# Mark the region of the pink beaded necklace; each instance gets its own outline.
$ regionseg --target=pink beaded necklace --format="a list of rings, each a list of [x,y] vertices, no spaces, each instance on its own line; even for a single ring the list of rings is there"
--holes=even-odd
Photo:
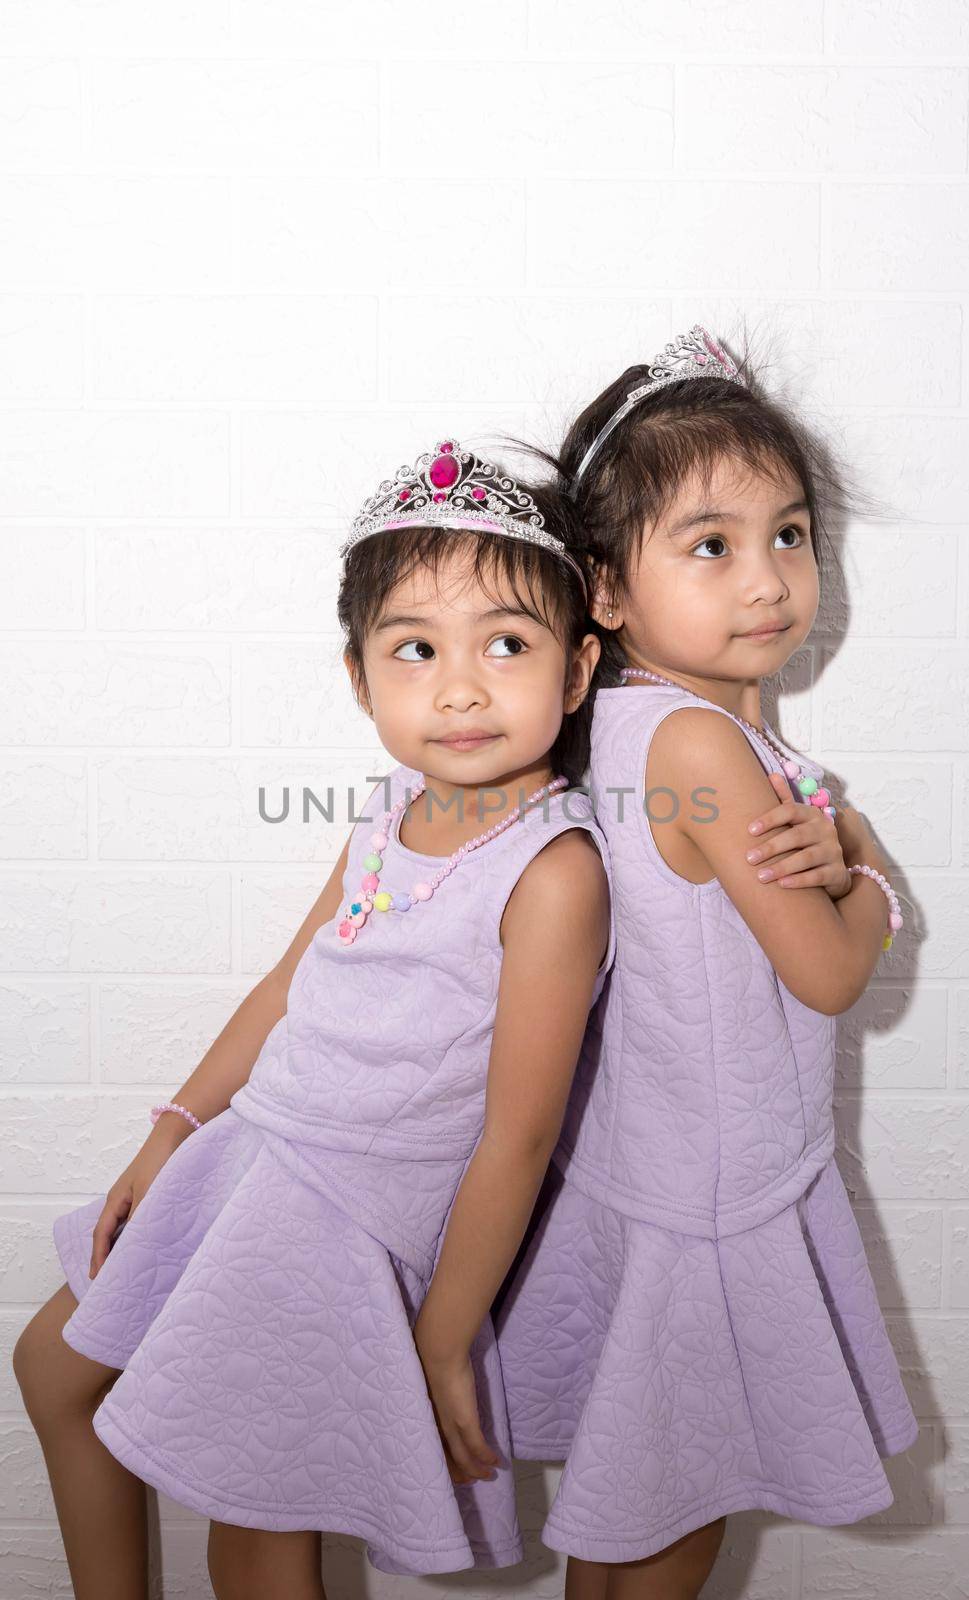
[[[768,745],[777,756],[785,774],[796,786],[799,792],[813,805],[820,809],[833,820],[837,810],[831,802],[829,791],[808,774],[801,764],[791,759],[763,729],[759,729],[738,714],[734,714],[743,725]],[[626,667],[621,669],[620,676],[624,680],[628,677],[640,677],[691,692],[686,687],[651,671]]]
[[[741,723],[770,747],[777,756],[785,774],[809,802],[823,811],[833,822],[837,809],[831,804],[829,792],[807,773],[801,764],[791,759],[765,731],[757,728],[744,718],[734,714]],[[851,875],[861,874],[874,880],[887,898],[889,907],[889,932],[883,937],[882,952],[891,949],[894,934],[904,926],[900,910],[900,903],[887,878],[868,865],[855,864],[847,869]],[[625,667],[619,673],[623,681],[630,677],[638,677],[694,693],[681,684],[648,670]]]
[[[534,793],[516,810],[481,834],[462,844],[429,879],[415,883],[409,893],[379,890],[379,875],[383,865],[382,854],[392,835],[398,817],[413,799],[419,798],[427,786],[423,777],[415,789],[405,795],[384,813],[381,823],[370,839],[372,850],[363,859],[364,875],[361,880],[362,898],[348,903],[336,930],[340,943],[345,946],[352,944],[372,911],[408,911],[414,904],[430,900],[437,888],[467,855],[504,831],[537,802],[568,784],[567,777],[560,775]]]

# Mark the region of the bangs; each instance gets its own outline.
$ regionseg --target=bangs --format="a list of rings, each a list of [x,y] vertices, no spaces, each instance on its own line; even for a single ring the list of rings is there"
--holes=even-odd
[[[512,598],[517,608],[554,633],[563,627],[569,611],[563,589],[564,564],[553,554],[525,541],[500,535],[483,536],[475,532],[423,525],[403,530],[390,530],[364,540],[348,557],[347,575],[360,598],[357,621],[364,636],[374,626],[393,591],[418,570],[427,570],[439,586],[442,569],[454,563],[461,568],[463,582],[476,584],[495,605],[507,605]]]
[[[851,511],[855,498],[843,472],[832,461],[824,444],[780,407],[747,388],[713,379],[667,385],[651,403],[647,399],[603,445],[600,460],[585,482],[580,497],[580,514],[600,567],[616,594],[628,593],[628,582],[650,526],[667,512],[685,482],[694,477],[701,492],[708,491],[717,468],[726,460],[779,485],[789,476],[799,486],[810,516],[810,537],[820,574],[826,561],[839,566],[827,530]],[[602,396],[576,421],[563,454],[574,457],[609,401]]]
[[[604,458],[588,493],[592,507],[609,505],[613,520],[628,529],[630,552],[639,553],[648,524],[664,516],[687,480],[695,477],[701,493],[708,492],[718,467],[727,459],[779,485],[788,476],[796,481],[810,507],[813,523],[816,512],[812,492],[815,479],[801,441],[783,426],[771,426],[771,418],[725,393],[719,407],[711,404],[711,395],[696,393],[700,385],[687,381],[682,385],[671,385],[663,395],[663,408],[653,415],[648,405],[602,447]],[[724,383],[723,391],[736,386]]]

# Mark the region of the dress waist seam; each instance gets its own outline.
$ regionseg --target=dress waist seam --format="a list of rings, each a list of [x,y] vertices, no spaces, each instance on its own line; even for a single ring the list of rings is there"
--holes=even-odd
[[[716,1208],[693,1205],[670,1196],[641,1192],[598,1170],[562,1140],[551,1158],[567,1180],[591,1198],[616,1209],[633,1218],[673,1230],[713,1238],[728,1236],[764,1221],[798,1196],[834,1153],[835,1131],[831,1125],[807,1147],[790,1167],[756,1195],[747,1196]]]
[[[412,1134],[395,1127],[314,1116],[302,1111],[289,1123],[289,1108],[264,1095],[247,1082],[229,1101],[240,1116],[247,1116],[250,1106],[273,1120],[258,1124],[268,1126],[299,1143],[305,1143],[321,1149],[350,1150],[388,1155],[397,1154],[411,1160],[460,1159],[471,1154],[478,1139],[477,1132],[460,1141],[441,1137],[438,1141],[426,1132]],[[329,1129],[339,1136],[340,1142],[330,1146],[305,1136],[307,1128],[324,1133]]]

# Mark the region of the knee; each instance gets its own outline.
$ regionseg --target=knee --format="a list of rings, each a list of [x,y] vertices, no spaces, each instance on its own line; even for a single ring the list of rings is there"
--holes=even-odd
[[[42,1375],[44,1365],[41,1353],[42,1340],[38,1326],[38,1319],[36,1315],[23,1329],[14,1346],[12,1357],[12,1367],[28,1414],[33,1418],[36,1409],[41,1405],[44,1394]]]
[[[61,1341],[59,1318],[52,1321],[52,1308],[49,1302],[27,1324],[16,1341],[12,1356],[12,1366],[28,1416],[38,1433],[55,1428],[60,1422],[79,1416],[92,1416],[117,1374],[82,1357]]]
[[[38,1332],[37,1317],[32,1317],[13,1348],[13,1373],[26,1404],[37,1391],[37,1383],[42,1365],[40,1358],[40,1336]]]

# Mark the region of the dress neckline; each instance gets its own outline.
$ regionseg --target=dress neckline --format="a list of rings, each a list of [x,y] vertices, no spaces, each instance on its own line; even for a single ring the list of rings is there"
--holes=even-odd
[[[759,729],[752,724],[748,725],[760,740],[772,740],[788,758],[798,760],[808,771],[813,760],[795,749],[779,736],[767,719],[763,718],[763,727]],[[698,704],[711,707],[724,713],[744,726],[744,720],[724,707],[720,706],[682,685],[642,682],[633,686],[639,689],[668,691],[673,688],[694,698]],[[616,685],[599,689],[596,694],[596,705],[603,696],[627,695],[630,688],[626,685]]]
[[[394,822],[390,836],[396,850],[406,858],[423,863],[433,863],[438,866],[449,859],[450,855],[434,855],[415,851],[404,844],[399,834],[404,817],[414,802],[413,798],[398,814]],[[470,857],[475,857],[499,845],[513,835],[530,816],[536,813],[541,815],[542,806],[539,802],[523,817],[516,818],[516,822],[469,853]],[[575,792],[572,788],[555,791],[548,799],[550,804]],[[424,797],[416,796],[417,801]]]

